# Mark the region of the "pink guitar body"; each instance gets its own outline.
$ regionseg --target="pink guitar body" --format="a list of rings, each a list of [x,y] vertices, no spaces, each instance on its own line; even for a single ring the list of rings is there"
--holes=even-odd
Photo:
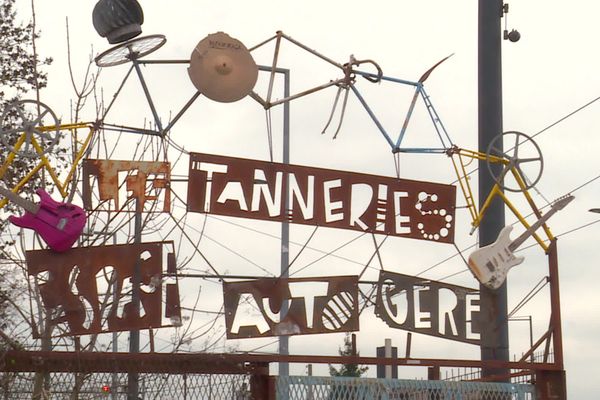
[[[39,208],[36,213],[25,211],[23,215],[19,217],[13,216],[9,217],[10,222],[17,226],[31,229],[37,232],[53,251],[64,252],[69,250],[82,233],[86,220],[86,215],[83,209],[75,205],[67,203],[60,203],[51,198],[50,195],[40,188],[35,192],[40,198]]]

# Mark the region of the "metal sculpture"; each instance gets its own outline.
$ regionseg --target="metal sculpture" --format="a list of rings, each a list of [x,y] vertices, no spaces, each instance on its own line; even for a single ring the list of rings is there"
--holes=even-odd
[[[158,328],[164,326],[178,325],[181,321],[177,280],[163,284],[163,274],[175,272],[173,242],[154,242],[128,245],[98,246],[73,249],[69,252],[57,254],[46,250],[26,251],[27,271],[40,293],[43,305],[53,314],[51,324],[65,326],[59,336],[81,335],[137,329]],[[131,288],[135,264],[141,262],[140,280],[141,284],[140,298],[142,313],[138,315],[133,308]],[[166,306],[162,305],[163,293],[166,297]],[[34,332],[34,337],[39,337],[40,332]]]
[[[453,243],[454,237],[455,186],[317,168],[195,153],[190,153],[190,163],[187,205],[188,211],[276,221],[287,221],[295,223],[346,229],[448,243]],[[290,208],[286,210],[282,201],[285,187],[289,187]]]
[[[59,127],[60,123],[54,112],[46,104],[33,100],[20,100],[6,105],[0,118],[0,141],[10,151],[24,157],[32,158],[36,158],[52,152],[54,147],[59,141],[61,134]]]
[[[243,43],[222,32],[218,32],[208,36],[200,41],[194,49],[191,55],[188,71],[191,81],[200,93],[212,100],[220,102],[233,102],[239,100],[249,94],[253,89],[258,77],[258,68],[251,55]]]
[[[161,212],[170,212],[171,194],[169,187],[170,183],[170,163],[166,162],[86,159],[83,163],[83,201],[85,209],[97,211],[127,211],[127,208],[123,208],[126,202],[133,201],[140,206],[140,210],[157,210]],[[127,198],[120,201],[119,191],[121,187],[125,190]],[[92,193],[97,192],[98,203],[94,203]],[[162,199],[162,207],[158,202]],[[97,188],[92,184],[97,182]]]
[[[338,276],[336,277],[301,278],[267,278],[250,281],[228,282],[223,283],[223,290],[227,335],[229,339],[240,338],[343,332],[358,330],[358,276]],[[284,308],[286,302],[285,312],[281,313]]]
[[[478,318],[479,312],[479,292],[474,289],[397,273],[389,271],[381,271],[378,279],[375,314],[380,318],[390,327],[476,345],[480,343]]]

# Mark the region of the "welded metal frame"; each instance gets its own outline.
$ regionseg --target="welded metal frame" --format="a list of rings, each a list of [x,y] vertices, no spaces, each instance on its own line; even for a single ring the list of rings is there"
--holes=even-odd
[[[426,72],[417,83],[385,76],[380,72],[376,74],[357,70],[353,67],[361,63],[351,58],[349,63],[344,65],[335,62],[313,51],[296,41],[278,32],[276,36],[278,43],[284,38],[341,69],[344,73],[344,77],[297,94],[288,95],[283,99],[271,103],[272,77],[269,92],[266,99],[262,99],[254,93],[250,95],[266,109],[278,105],[332,86],[353,91],[391,148],[394,153],[446,153],[453,145],[448,134],[426,92],[422,83],[439,63]],[[235,360],[245,363],[293,362],[312,363],[332,363],[336,364],[350,362],[364,364],[393,364],[413,366],[452,367],[498,367],[531,371],[562,371],[563,366],[560,324],[560,303],[558,295],[558,278],[556,254],[556,244],[554,240],[549,247],[552,308],[551,329],[534,346],[526,356],[545,341],[547,349],[551,335],[555,345],[555,362],[532,363],[521,360],[517,362],[462,360],[436,360],[408,358],[392,360],[364,357],[333,357],[290,355],[215,355],[222,360]],[[378,119],[354,84],[355,75],[364,77],[372,81],[384,81],[413,86],[415,91],[398,138],[394,141]],[[131,371],[150,365],[143,360],[170,360],[174,361],[169,368],[176,368],[175,364],[184,359],[178,354],[110,354],[88,353],[82,358],[82,353],[59,354],[54,352],[50,353],[24,353],[11,351],[6,354],[16,362],[2,364],[2,369],[7,370],[11,369],[36,370],[55,362],[56,368],[66,368],[72,371],[74,359],[80,366],[82,359],[89,357],[90,363],[96,363],[100,360],[113,360],[109,371],[114,372],[116,363]],[[151,96],[144,79],[140,66],[147,64],[187,64],[189,60],[144,60],[132,57],[132,65],[108,108],[107,114],[123,86],[134,69],[142,84],[145,96],[151,108],[157,130],[140,129],[129,127],[118,127],[103,122],[106,114],[94,128],[99,129],[117,130],[154,135],[164,137],[201,94],[196,91],[167,126],[163,128]],[[434,124],[441,146],[436,148],[402,148],[402,141],[406,137],[408,125],[418,98],[422,99]],[[259,67],[262,71],[280,72],[285,70],[277,67],[277,56],[271,67]],[[185,368],[191,368],[190,364],[177,364]],[[189,355],[192,359],[200,355]],[[99,370],[100,366],[96,365],[94,370]],[[203,353],[202,357],[210,356]]]
[[[62,182],[55,169],[46,156],[44,150],[38,141],[33,136],[31,139],[31,145],[39,156],[40,160],[24,177],[22,177],[12,190],[15,193],[19,193],[24,186],[39,172],[43,170],[48,174],[63,198],[69,196],[68,187],[75,175],[75,171],[86,152],[95,132],[97,131],[97,127],[94,123],[84,122],[85,123],[66,124],[55,126],[49,126],[39,127],[38,130],[43,132],[62,131],[70,131],[73,143],[77,143],[79,147],[75,152],[73,162]],[[19,138],[0,167],[0,179],[4,176],[17,157],[19,150],[24,143],[27,137],[25,132]],[[84,140],[80,141],[78,135],[78,129],[89,129]],[[7,197],[0,200],[0,209],[4,207],[8,201]]]

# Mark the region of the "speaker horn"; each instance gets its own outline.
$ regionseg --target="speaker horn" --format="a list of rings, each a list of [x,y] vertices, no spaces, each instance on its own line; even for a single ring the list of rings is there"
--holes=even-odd
[[[191,81],[200,93],[212,100],[220,102],[233,102],[241,99],[251,92],[258,78],[258,68],[247,48],[239,41],[222,32],[218,32],[210,35],[200,41],[194,49],[190,58],[190,64],[188,71]]]

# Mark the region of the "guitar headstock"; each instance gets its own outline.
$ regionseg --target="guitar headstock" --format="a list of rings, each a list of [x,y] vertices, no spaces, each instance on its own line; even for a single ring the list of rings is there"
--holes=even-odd
[[[568,194],[566,195],[558,198],[553,202],[552,207],[554,209],[561,210],[567,205],[575,198],[572,194]]]

